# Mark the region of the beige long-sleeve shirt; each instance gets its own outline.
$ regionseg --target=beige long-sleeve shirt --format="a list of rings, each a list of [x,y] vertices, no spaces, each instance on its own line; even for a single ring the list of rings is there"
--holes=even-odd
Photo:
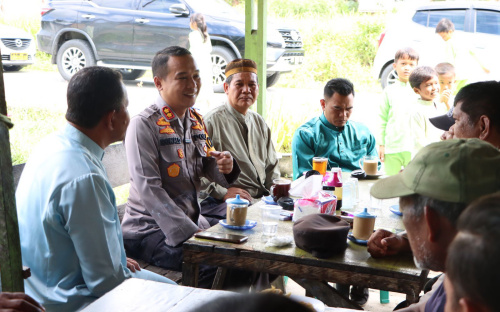
[[[268,190],[272,185],[272,180],[280,177],[277,155],[271,137],[271,131],[262,117],[258,114],[250,110],[244,115],[235,110],[230,104],[225,103],[206,114],[204,118],[209,135],[212,139],[215,150],[229,150],[240,167],[241,172],[237,180],[229,186],[241,188],[247,191],[252,197],[256,199],[268,194]],[[203,178],[203,187],[207,189],[204,191],[211,196],[218,199],[222,199],[227,192],[227,186],[215,183],[211,183]]]

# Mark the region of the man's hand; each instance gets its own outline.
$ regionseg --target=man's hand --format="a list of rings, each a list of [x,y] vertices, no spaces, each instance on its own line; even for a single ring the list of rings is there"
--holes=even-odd
[[[228,174],[232,172],[233,166],[233,159],[230,153],[231,152],[225,151],[221,152],[215,151],[211,152],[210,153],[210,157],[211,156],[216,159],[218,167],[220,172],[224,174]]]
[[[394,255],[402,252],[406,252],[411,250],[407,239],[401,236],[395,234],[386,230],[379,229],[371,235],[367,243],[368,251],[374,258]]]
[[[444,90],[440,97],[440,101],[445,104],[448,110],[450,109],[450,107],[448,103],[450,98],[452,94],[452,90],[450,89],[446,90]]]
[[[14,293],[2,292],[0,295],[0,311],[26,312],[41,312],[45,310],[41,305],[29,296],[23,293]]]
[[[252,201],[252,197],[251,196],[247,191],[240,188],[235,187],[231,187],[227,189],[227,192],[223,199],[225,201],[230,198],[235,198],[237,194],[239,194],[241,198],[248,200],[250,202]]]
[[[383,162],[384,162],[385,158],[385,146],[383,145],[379,145],[379,150],[378,152],[380,161]]]
[[[127,268],[132,272],[140,271],[141,269],[138,263],[134,260],[130,258],[126,258],[127,260]]]
[[[446,140],[453,139],[454,137],[454,125],[452,125],[449,129],[448,131],[443,132],[443,133],[440,138],[442,140]]]

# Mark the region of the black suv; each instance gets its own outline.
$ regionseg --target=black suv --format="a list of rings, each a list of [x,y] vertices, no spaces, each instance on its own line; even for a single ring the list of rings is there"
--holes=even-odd
[[[224,72],[226,64],[235,58],[244,56],[245,45],[245,30],[244,17],[222,0],[115,0],[67,1],[48,1],[42,12],[41,29],[37,35],[38,49],[52,55],[52,63],[57,65],[60,73],[64,79],[69,80],[73,74],[83,67],[95,65],[117,68],[122,72],[124,79],[133,80],[143,75],[146,70],[150,69],[152,58],[156,52],[168,46],[175,45],[188,47],[188,40],[190,15],[199,12],[204,14],[213,46],[212,56],[214,85],[220,87],[225,78]],[[288,72],[303,62],[304,54],[301,37],[295,29],[275,27],[268,25],[267,66],[268,86],[275,84],[281,72]]]

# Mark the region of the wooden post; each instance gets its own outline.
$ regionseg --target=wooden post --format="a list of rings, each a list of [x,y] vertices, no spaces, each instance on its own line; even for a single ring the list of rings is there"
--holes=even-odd
[[[245,58],[254,60],[257,64],[258,69],[259,91],[259,95],[257,101],[257,107],[256,111],[265,118],[266,93],[267,75],[267,60],[266,56],[267,38],[267,0],[246,0],[245,5]]]
[[[9,132],[6,124],[0,121],[0,270],[2,291],[20,292],[24,292],[24,288],[22,264],[19,232],[15,202],[15,193],[13,176],[12,171],[12,163],[9,139]],[[0,59],[0,114],[7,115],[7,110],[6,103],[2,64]]]

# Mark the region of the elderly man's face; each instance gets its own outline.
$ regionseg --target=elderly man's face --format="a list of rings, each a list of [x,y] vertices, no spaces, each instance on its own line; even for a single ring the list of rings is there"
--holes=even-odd
[[[323,110],[325,117],[329,123],[337,127],[344,127],[349,119],[353,109],[354,97],[352,93],[346,96],[340,94],[336,92],[332,97],[325,99],[320,100],[321,106]]]
[[[403,216],[403,220],[412,252],[414,257],[414,261],[416,266],[421,269],[432,269],[436,270],[436,267],[432,251],[429,243],[427,239],[428,235],[428,228],[426,224],[424,216],[415,217],[412,212],[414,208],[412,202],[400,201],[400,205]]]
[[[453,112],[453,118],[455,119],[455,123],[453,127],[454,131],[454,138],[479,138],[480,134],[477,123],[476,124],[471,121],[469,116],[461,110],[462,102],[458,102],[456,106],[454,107]]]
[[[256,73],[246,72],[241,72],[233,75],[230,84],[224,83],[224,90],[227,95],[229,104],[240,113],[245,114],[248,110],[251,105],[255,103],[256,100],[259,93],[259,87]]]

